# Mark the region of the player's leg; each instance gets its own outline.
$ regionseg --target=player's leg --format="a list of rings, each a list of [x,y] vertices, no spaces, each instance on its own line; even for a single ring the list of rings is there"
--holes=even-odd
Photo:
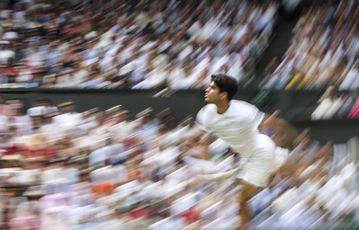
[[[273,174],[279,167],[283,160],[281,159],[277,159],[276,147],[269,137],[263,135],[259,135],[257,140],[256,147],[253,151],[252,155],[244,161],[244,162],[241,166],[241,170],[237,176],[237,181],[240,188],[238,197],[238,201],[240,206],[239,214],[241,218],[241,225],[239,229],[247,229],[250,222],[252,218],[252,215],[249,204],[249,200],[255,195],[263,188],[267,186],[270,178]]]
[[[248,229],[250,222],[252,218],[252,213],[249,204],[249,200],[259,192],[262,188],[252,184],[246,181],[241,179],[237,179],[237,183],[240,187],[240,190],[237,197],[237,201],[240,207],[239,211],[239,215],[241,219],[240,226],[236,229],[241,230]]]

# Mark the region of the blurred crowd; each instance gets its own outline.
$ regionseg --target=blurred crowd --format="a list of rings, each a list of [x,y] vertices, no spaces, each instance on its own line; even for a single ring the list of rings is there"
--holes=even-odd
[[[102,112],[95,108],[80,113],[76,111],[73,102],[67,101],[56,106],[46,99],[42,99],[26,110],[21,100],[13,99],[0,103],[1,138],[0,179],[0,220],[5,229],[149,229],[157,230],[194,229],[234,229],[240,222],[237,212],[236,194],[239,188],[235,186],[234,178],[211,181],[203,181],[197,175],[205,173],[220,173],[237,167],[240,159],[223,141],[217,140],[212,143],[202,142],[201,135],[190,117],[177,123],[168,107],[156,115],[149,107],[130,119],[128,110],[119,105]],[[335,145],[328,143],[323,145],[311,139],[309,130],[305,130],[291,139],[285,132],[274,137],[291,151],[289,160],[272,178],[269,186],[254,197],[251,201],[254,216],[252,227],[260,229],[314,229],[333,226],[359,226],[359,186],[358,182],[359,140],[354,138],[345,144]]]
[[[238,167],[241,158],[219,139],[211,143],[205,142],[191,117],[177,122],[169,107],[156,114],[149,107],[132,118],[129,111],[119,105],[104,111],[94,108],[78,113],[72,100],[55,105],[49,99],[40,99],[28,109],[21,99],[0,100],[0,229],[52,229],[146,229],[157,230],[202,229],[206,230],[233,229],[240,224],[236,196],[239,189],[235,184],[235,178],[206,181],[201,179],[200,174],[224,172]],[[208,86],[211,73],[226,73],[241,82],[247,81],[246,65],[256,59],[267,45],[274,26],[279,5],[276,1],[258,1],[236,0],[194,1],[158,0],[114,1],[88,0],[54,1],[21,0],[10,6],[0,2],[0,87],[89,88],[122,88],[139,89],[162,88],[179,89],[202,88]],[[353,138],[344,144],[320,143],[312,139],[308,129],[295,136],[289,134],[284,130],[271,136],[290,150],[289,160],[272,177],[268,186],[251,200],[253,219],[251,225],[254,229],[325,229],[359,228],[359,139]],[[264,89],[320,89],[333,85],[341,90],[358,90],[358,26],[357,21],[359,9],[353,6],[353,1],[342,1],[337,5],[328,3],[319,8],[312,8],[298,21],[290,48],[280,63],[263,83]],[[351,93],[334,94],[334,87],[329,87],[312,115],[312,119],[326,119],[334,117],[359,118],[358,96]],[[292,11],[301,1],[287,1],[286,10]]]
[[[278,5],[274,0],[259,4],[255,1],[240,0],[212,1],[150,1],[146,0],[128,1],[104,1],[96,0],[74,1],[18,1],[18,2],[10,8],[3,5],[0,11],[0,79],[1,87],[92,88],[124,88],[143,89],[167,87],[173,89],[203,88],[208,83],[210,74],[221,72],[232,76],[241,81],[247,80],[244,71],[246,64],[256,59],[267,44],[275,24]]]
[[[294,34],[291,45],[285,55],[281,60],[278,66],[275,67],[276,59],[274,59],[268,68],[269,75],[263,83],[263,88],[268,89],[288,90],[293,89],[324,89],[331,85],[338,87],[341,90],[359,90],[358,60],[359,54],[358,25],[359,9],[357,1],[340,1],[338,5],[331,1],[327,1],[326,3],[316,7],[311,7],[299,20],[293,32]]]

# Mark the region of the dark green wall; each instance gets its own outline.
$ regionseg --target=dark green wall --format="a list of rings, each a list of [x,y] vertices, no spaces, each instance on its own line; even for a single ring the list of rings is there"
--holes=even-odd
[[[110,90],[98,89],[94,90],[64,89],[0,89],[0,96],[6,99],[15,98],[22,98],[29,107],[36,99],[45,98],[51,99],[56,104],[68,100],[72,100],[76,103],[77,111],[83,111],[95,107],[105,110],[113,106],[121,104],[130,111],[132,115],[150,106],[157,112],[167,107],[172,109],[177,120],[180,120],[189,115],[195,115],[200,108],[204,105],[203,96],[203,91],[191,90],[168,92],[156,97],[155,96],[160,91],[150,90]],[[323,92],[319,91],[272,91],[265,94],[258,105],[260,109],[269,113],[279,109],[283,117],[293,123],[297,128],[301,130],[307,127],[311,127],[315,138],[322,141],[332,140],[335,142],[343,142],[356,135],[359,136],[359,120],[346,120],[310,121],[310,115],[316,106],[316,102]],[[236,98],[251,102],[259,92],[256,90],[240,90],[236,96]]]

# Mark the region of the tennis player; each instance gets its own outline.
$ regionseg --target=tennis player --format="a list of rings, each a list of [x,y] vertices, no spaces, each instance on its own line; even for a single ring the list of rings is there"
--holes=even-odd
[[[273,113],[270,117],[251,104],[243,101],[231,99],[236,94],[238,87],[238,83],[234,78],[221,74],[216,75],[212,75],[212,80],[205,92],[205,100],[208,104],[201,109],[198,113],[196,119],[197,126],[206,133],[206,140],[210,141],[214,136],[223,140],[237,153],[240,154],[240,164],[239,168],[224,173],[200,175],[201,180],[217,180],[235,176],[236,182],[240,187],[238,196],[238,200],[240,207],[239,214],[241,219],[241,223],[239,229],[247,229],[251,219],[251,212],[248,205],[248,201],[263,188],[267,186],[269,178],[275,173],[286,160],[288,154],[288,150],[280,147],[269,137],[261,133],[265,128],[275,132],[279,129],[283,130],[282,124],[289,126],[289,124],[280,119],[277,113]]]

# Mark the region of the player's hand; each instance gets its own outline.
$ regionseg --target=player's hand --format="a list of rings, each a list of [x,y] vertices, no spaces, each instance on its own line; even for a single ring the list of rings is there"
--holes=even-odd
[[[191,188],[193,188],[197,186],[205,181],[205,179],[203,175],[199,174],[200,175],[197,175],[193,177],[187,181],[187,186]]]
[[[192,180],[192,183],[197,185],[200,184],[207,182],[208,182],[209,178],[208,180],[208,175],[204,174],[199,174],[195,176],[194,176]]]

